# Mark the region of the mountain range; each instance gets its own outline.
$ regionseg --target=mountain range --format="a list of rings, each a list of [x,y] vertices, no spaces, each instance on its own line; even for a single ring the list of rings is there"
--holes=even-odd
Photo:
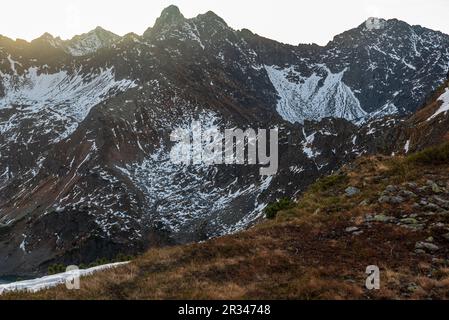
[[[447,128],[447,95],[444,90],[449,68],[449,36],[420,26],[412,26],[402,21],[370,18],[357,27],[334,37],[325,47],[312,44],[288,45],[264,38],[245,29],[236,31],[212,11],[187,20],[174,5],[164,10],[153,26],[140,35],[131,33],[121,37],[99,27],[65,42],[48,34],[30,42],[0,37],[0,253],[0,275],[43,273],[49,265],[89,263],[99,258],[113,258],[120,254],[137,254],[148,248],[200,241],[243,230],[261,219],[266,205],[282,197],[293,197],[301,193],[318,178],[334,171],[363,154],[403,154],[418,150],[443,139]],[[261,177],[257,166],[175,166],[170,161],[170,132],[177,127],[187,127],[193,120],[200,121],[203,128],[280,128],[280,167],[277,176]],[[439,97],[431,107],[422,108],[436,93]]]

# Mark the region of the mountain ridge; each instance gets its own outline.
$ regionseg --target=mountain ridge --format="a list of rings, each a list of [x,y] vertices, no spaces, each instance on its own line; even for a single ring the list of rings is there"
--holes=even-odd
[[[210,10],[204,13],[200,13],[193,17],[189,18],[185,18],[178,7],[175,5],[170,5],[162,10],[161,15],[157,18],[152,27],[149,27],[140,35],[131,30],[127,34],[117,37],[123,38],[130,34],[135,34],[139,36],[143,36],[148,31],[152,29],[157,24],[157,20],[162,18],[165,13],[174,13],[184,20],[192,20],[200,18],[204,16],[214,17],[223,23],[227,25],[225,21],[218,15],[214,12]],[[414,25],[410,24],[405,21],[394,18],[389,19],[378,17],[369,17],[362,22],[359,26],[348,30],[334,36],[334,38],[340,35],[355,29],[366,29],[366,25],[372,20],[382,21],[387,24],[394,22],[404,24],[409,27],[422,29],[437,32],[443,35],[449,35],[442,31],[431,29],[418,24]],[[90,33],[99,29],[115,35],[114,33],[98,25],[97,27],[81,34],[75,34],[69,39],[63,39],[59,36],[54,36],[46,31],[42,36],[28,41],[20,38],[13,39],[5,35],[0,34],[0,38],[7,39],[11,41],[16,41],[30,43],[43,37],[46,38],[58,40],[65,42],[72,40],[77,37]],[[296,44],[286,43],[273,39],[269,39],[278,43],[294,47],[301,46],[314,46],[322,48],[328,46],[330,42],[334,41],[334,39],[323,45],[319,45],[314,43],[298,43]],[[268,38],[252,32],[245,27],[235,31],[241,32],[248,31],[262,38]]]

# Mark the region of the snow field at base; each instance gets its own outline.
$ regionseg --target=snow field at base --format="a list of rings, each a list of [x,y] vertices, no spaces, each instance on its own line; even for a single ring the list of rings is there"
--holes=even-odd
[[[30,292],[34,293],[43,290],[55,287],[66,283],[66,281],[72,279],[77,276],[82,277],[88,276],[101,271],[122,266],[127,264],[130,262],[120,262],[111,264],[103,265],[88,269],[74,271],[70,271],[58,274],[47,276],[40,278],[29,280],[0,285],[0,295],[10,292]]]

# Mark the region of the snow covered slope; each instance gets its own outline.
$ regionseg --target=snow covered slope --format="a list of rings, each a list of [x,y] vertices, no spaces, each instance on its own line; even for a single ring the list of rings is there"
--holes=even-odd
[[[174,164],[170,159],[170,146],[162,144],[152,154],[146,155],[142,162],[128,163],[125,167],[116,166],[118,170],[133,182],[145,196],[145,206],[150,209],[151,220],[172,235],[181,237],[186,234],[198,232],[203,224],[201,232],[207,233],[208,237],[215,237],[242,230],[262,216],[262,211],[268,203],[263,200],[261,196],[270,187],[273,177],[253,177],[246,179],[233,170],[228,172],[225,167],[212,166],[204,162],[190,166],[179,164]],[[191,130],[190,123],[194,120],[200,125],[203,132],[217,128],[226,121],[213,112],[199,113],[196,119],[186,116],[174,126]],[[186,150],[191,145],[181,146],[176,147]],[[203,221],[208,221],[207,226]],[[226,172],[226,176],[222,175]]]
[[[11,109],[16,111],[14,115],[5,119],[0,119],[0,133],[14,140],[15,136],[12,130],[19,127],[26,121],[34,121],[33,130],[40,128],[50,132],[54,129],[52,142],[57,142],[70,136],[81,122],[86,118],[90,110],[101,102],[118,93],[123,92],[135,86],[134,82],[130,80],[124,80],[116,81],[114,72],[112,68],[102,69],[97,73],[84,74],[79,70],[72,73],[62,70],[57,73],[48,73],[35,67],[31,67],[22,75],[12,74],[2,75],[2,85],[4,89],[4,96],[0,98],[0,109]],[[32,139],[32,135],[27,137]],[[58,125],[61,129],[57,129]]]
[[[314,72],[310,77],[303,76],[292,67],[283,69],[273,66],[264,66],[267,72],[273,85],[276,89],[280,98],[278,102],[277,109],[278,113],[286,120],[292,123],[302,123],[306,120],[320,120],[326,117],[344,118],[351,121],[359,119],[366,116],[366,112],[362,109],[358,100],[349,87],[344,84],[342,78],[346,70],[344,70],[337,74],[333,74],[325,65],[317,65],[315,69],[322,72],[318,73]]]

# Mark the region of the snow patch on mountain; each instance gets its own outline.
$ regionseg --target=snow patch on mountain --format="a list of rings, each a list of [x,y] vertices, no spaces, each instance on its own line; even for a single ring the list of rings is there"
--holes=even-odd
[[[303,134],[305,138],[305,139],[302,144],[303,150],[309,159],[313,159],[320,155],[321,153],[318,151],[314,150],[313,145],[315,138],[316,133],[313,133],[307,136],[307,135],[303,129]]]
[[[84,38],[77,41],[67,47],[67,50],[71,55],[76,56],[83,56],[94,52],[103,47],[103,43],[95,33],[89,33]]]
[[[378,119],[383,118],[389,116],[395,115],[399,113],[399,110],[397,106],[390,102],[388,103],[387,103],[378,110],[374,112],[368,114],[363,118],[356,122],[359,125],[361,125],[375,119]]]
[[[387,22],[386,20],[374,17],[369,17],[365,22],[365,26],[367,30],[380,30],[386,27],[387,26]]]
[[[102,69],[97,73],[84,74],[79,70],[72,73],[63,70],[53,74],[42,73],[37,67],[31,67],[22,75],[3,75],[3,86],[5,90],[5,96],[0,98],[0,110],[10,108],[16,109],[16,113],[4,121],[0,121],[0,133],[4,134],[11,129],[17,128],[26,120],[33,121],[36,127],[43,129],[50,129],[59,123],[64,128],[58,132],[54,142],[60,141],[73,133],[81,122],[86,118],[92,108],[108,98],[136,86],[133,80],[115,80],[115,74],[112,68]]]
[[[121,167],[116,167],[120,172],[131,180],[145,196],[147,204],[148,212],[151,216],[151,220],[171,233],[181,233],[206,222],[214,229],[213,233],[208,233],[209,237],[219,236],[240,230],[261,216],[263,209],[267,205],[259,200],[259,196],[271,185],[272,177],[261,177],[255,182],[241,181],[238,174],[229,176],[223,181],[223,177],[220,178],[220,167],[203,162],[189,165],[173,163],[170,154],[170,148],[161,141],[160,147],[154,152],[139,163],[127,164]],[[190,124],[192,120],[198,121],[201,125],[203,132],[215,130],[222,120],[213,113],[201,113],[197,119],[188,119],[185,124]],[[244,200],[252,207],[248,212],[243,207],[241,215],[230,218],[237,213],[225,211],[234,203]],[[179,149],[191,148],[190,145],[184,146],[177,145]],[[197,156],[196,151],[192,150],[193,159]],[[181,124],[181,128],[186,127]]]
[[[406,154],[409,153],[410,147],[410,140],[407,140],[407,141],[404,147],[404,150]]]
[[[12,59],[11,55],[8,55],[7,60],[9,61],[11,70],[12,70],[14,74],[17,74],[16,68],[16,64],[22,65],[19,62]]]
[[[346,69],[338,73],[333,73],[324,65],[316,65],[314,73],[310,77],[305,77],[295,70],[293,66],[284,69],[274,66],[264,66],[271,81],[279,96],[279,100],[277,106],[278,113],[287,121],[293,123],[297,122],[302,123],[306,120],[320,120],[326,117],[344,118],[350,121],[354,121],[367,115],[362,108],[359,101],[351,90],[342,80],[344,74]]]
[[[129,164],[122,168],[116,167],[125,175],[144,193],[152,219],[156,224],[161,224],[168,231],[172,233],[184,232],[193,225],[197,224],[202,221],[207,221],[218,229],[216,234],[209,236],[216,236],[228,233],[227,229],[236,227],[232,224],[227,225],[219,221],[224,218],[223,213],[230,204],[240,198],[245,199],[254,194],[253,201],[257,201],[257,197],[264,188],[264,180],[260,181],[259,185],[254,184],[241,186],[242,182],[236,179],[218,187],[215,180],[218,173],[217,167],[203,167],[199,166],[189,167],[171,163],[166,150],[162,149],[140,163]]]
[[[439,97],[438,101],[441,101],[442,103],[442,104],[439,108],[432,116],[428,118],[428,122],[429,121],[435,118],[439,115],[443,113],[445,113],[446,114],[449,110],[449,88],[446,88],[445,93],[444,93]]]
[[[130,262],[122,262],[116,263],[103,265],[87,269],[79,270],[75,270],[57,274],[35,279],[22,281],[6,284],[0,285],[0,295],[10,292],[29,292],[34,293],[61,285],[67,283],[67,281],[72,282],[75,277],[83,277],[91,275],[95,273],[109,269],[119,267],[127,264]]]

